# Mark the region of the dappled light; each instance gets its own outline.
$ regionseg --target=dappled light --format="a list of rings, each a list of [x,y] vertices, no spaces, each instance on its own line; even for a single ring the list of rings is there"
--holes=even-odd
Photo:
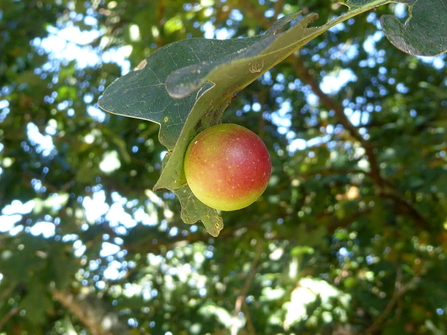
[[[447,21],[447,13],[428,0],[389,2],[357,0],[344,1],[351,9],[334,1],[240,0],[161,1],[5,0],[0,9],[0,335],[26,334],[111,335],[159,334],[164,335],[311,335],[397,334],[436,335],[447,334],[447,89],[444,27]],[[258,134],[271,156],[272,174],[264,193],[251,206],[233,211],[218,211],[207,207],[187,193],[182,156],[189,142],[180,137],[185,126],[193,134],[217,122],[238,124]],[[266,55],[261,54],[281,35],[293,44],[309,31],[315,34],[276,63],[280,51],[273,46]],[[164,67],[183,62],[192,68],[180,67],[172,76],[166,68],[147,67],[154,53]],[[109,113],[99,101],[111,92],[109,87],[118,87],[108,101],[125,108]],[[192,113],[192,109],[215,86],[221,93]],[[163,53],[181,40],[189,54]],[[150,78],[154,81],[124,82],[128,78]],[[413,35],[398,29],[407,22]],[[412,36],[423,30],[425,43]],[[245,85],[224,87],[234,79]],[[217,68],[218,77],[205,77]],[[240,69],[234,63],[249,59]],[[197,122],[185,125],[193,114]],[[155,86],[160,94],[150,94]]]

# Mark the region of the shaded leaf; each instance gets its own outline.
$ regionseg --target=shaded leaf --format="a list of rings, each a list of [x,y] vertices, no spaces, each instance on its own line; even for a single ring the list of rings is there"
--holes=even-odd
[[[53,302],[51,298],[48,294],[41,294],[46,291],[44,287],[37,283],[32,282],[28,288],[29,292],[20,303],[20,307],[26,311],[26,318],[34,325],[38,325],[43,324],[46,320],[46,315],[48,310],[53,306]]]
[[[381,17],[381,22],[383,29],[391,43],[398,48],[408,54],[426,56],[435,56],[447,51],[447,37],[446,33],[447,29],[447,0],[440,0],[436,1],[430,0],[420,0],[416,1],[408,1],[409,5],[409,18],[403,25],[396,17],[389,15],[385,15]]]
[[[409,18],[403,25],[395,16],[389,15],[385,15],[381,17],[381,23],[384,31],[387,37],[392,44],[399,49],[411,55],[434,56],[447,51],[447,37],[445,33],[447,26],[447,0],[434,1],[430,0],[404,0],[398,1],[372,0],[347,0],[343,3],[348,6],[351,11],[363,10],[366,8],[374,8],[392,2],[399,2],[408,5],[409,14]]]

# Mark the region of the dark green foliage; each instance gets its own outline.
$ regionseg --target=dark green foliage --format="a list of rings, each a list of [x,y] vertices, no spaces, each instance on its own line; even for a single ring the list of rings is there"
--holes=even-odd
[[[91,323],[109,315],[132,334],[439,334],[447,333],[447,259],[447,146],[445,54],[434,58],[410,56],[395,48],[381,32],[379,16],[394,13],[395,5],[387,5],[344,22],[315,39],[237,94],[221,119],[240,124],[261,135],[270,151],[274,168],[270,184],[261,199],[246,209],[222,214],[226,225],[217,238],[210,237],[201,224],[185,225],[180,218],[180,203],[170,191],[151,191],[160,175],[166,148],[159,143],[157,124],[101,112],[96,104],[105,88],[124,73],[110,52],[125,45],[133,47],[128,58],[132,69],[161,46],[186,38],[205,36],[205,27],[227,30],[228,37],[251,37],[269,29],[278,14],[291,14],[306,6],[321,17],[313,25],[323,25],[333,16],[347,11],[328,1],[131,1],[24,1],[0,0],[0,262],[0,334],[96,334]],[[72,25],[84,31],[100,31],[85,48],[103,59],[81,68],[75,59],[61,60],[50,55],[40,42],[53,31]],[[79,312],[80,307],[93,313],[90,323]],[[348,73],[353,74],[349,81],[327,79]]]

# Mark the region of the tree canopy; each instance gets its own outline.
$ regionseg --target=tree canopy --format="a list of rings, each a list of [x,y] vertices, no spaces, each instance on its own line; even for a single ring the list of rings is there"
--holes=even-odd
[[[192,1],[169,0],[101,1],[53,0],[0,0],[0,334],[90,334],[94,335],[135,334],[259,335],[264,334],[447,334],[447,85],[445,62],[446,1],[405,1],[388,4],[384,1],[349,0],[346,7],[334,1],[306,0],[208,0]],[[213,237],[200,222],[185,225],[178,191],[166,184],[166,158],[172,154],[189,114],[173,113],[167,134],[162,132],[165,114],[152,115],[152,123],[144,112],[158,113],[165,93],[145,95],[146,76],[134,96],[128,93],[138,86],[120,84],[144,68],[144,62],[159,55],[160,70],[168,61],[162,50],[175,49],[179,44],[208,43],[203,52],[213,56],[194,70],[206,71],[219,65],[218,80],[234,69],[239,58],[257,56],[265,46],[316,12],[305,26],[312,32],[371,3],[378,7],[338,23],[299,46],[267,69],[267,59],[251,64],[253,77],[233,91],[228,90],[229,81],[223,78],[222,107],[216,113],[220,121],[240,124],[259,134],[269,150],[274,171],[263,197],[245,209],[217,214],[225,224]],[[188,95],[184,79],[196,85],[204,82],[183,73],[160,81],[173,93],[172,108],[192,106],[197,94]],[[110,90],[114,106],[122,102],[124,107],[109,113],[99,108]],[[190,67],[186,54],[173,52],[175,59]],[[201,128],[218,121],[210,117]]]

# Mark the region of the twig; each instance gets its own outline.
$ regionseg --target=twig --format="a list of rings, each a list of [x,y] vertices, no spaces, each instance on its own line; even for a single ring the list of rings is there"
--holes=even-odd
[[[242,305],[243,312],[246,317],[247,321],[247,325],[248,331],[250,335],[256,335],[253,323],[251,319],[250,312],[245,298]]]
[[[402,269],[400,268],[397,269],[395,286],[395,290],[393,296],[392,296],[384,310],[375,321],[365,332],[365,334],[371,334],[375,333],[379,329],[400,299],[402,295],[404,295],[421,277],[426,271],[425,266],[406,284],[402,286]]]
[[[0,297],[0,307],[3,307],[6,303],[8,301],[8,297],[11,296],[12,292],[19,286],[11,283],[8,288],[7,286],[3,291]],[[0,242],[2,242],[3,237],[7,237],[7,235],[3,235],[3,236],[0,236]],[[2,244],[1,243],[0,246],[0,250],[2,246]],[[1,324],[1,321],[0,323]],[[1,329],[1,326],[0,327]]]
[[[127,324],[119,319],[120,316],[118,312],[114,310],[112,306],[108,304],[94,294],[90,292],[83,293],[79,292],[73,292],[67,289],[68,290],[55,290],[52,292],[53,298],[70,311],[84,324],[93,335],[128,335],[131,331]]]
[[[255,252],[255,255],[253,259],[251,269],[248,275],[244,286],[240,293],[240,296],[246,296],[251,285],[253,279],[257,271],[257,266],[260,258],[262,254],[263,246],[262,242],[258,240],[256,244],[257,244]]]
[[[233,318],[237,318],[237,316],[241,311],[244,306],[246,296],[251,285],[253,279],[257,271],[258,263],[262,253],[263,248],[263,244],[258,239],[256,248],[255,255],[253,259],[250,271],[246,279],[244,286],[236,299],[235,305],[235,309],[233,314]],[[251,335],[255,335],[254,327],[251,321],[248,308],[246,305],[244,309],[244,314],[246,315],[247,321],[247,326],[249,329]],[[237,335],[238,329],[236,324],[233,324],[231,328],[231,335]]]
[[[0,319],[0,330],[1,330],[8,320],[20,311],[20,309],[18,306],[13,308],[5,315],[4,315],[2,319]]]
[[[388,187],[379,190],[378,195],[387,198],[391,199],[396,204],[399,206],[399,211],[411,217],[416,224],[421,228],[425,230],[429,230],[430,228],[426,223],[426,221],[422,215],[412,206],[411,202],[407,199],[401,194],[393,189]]]

